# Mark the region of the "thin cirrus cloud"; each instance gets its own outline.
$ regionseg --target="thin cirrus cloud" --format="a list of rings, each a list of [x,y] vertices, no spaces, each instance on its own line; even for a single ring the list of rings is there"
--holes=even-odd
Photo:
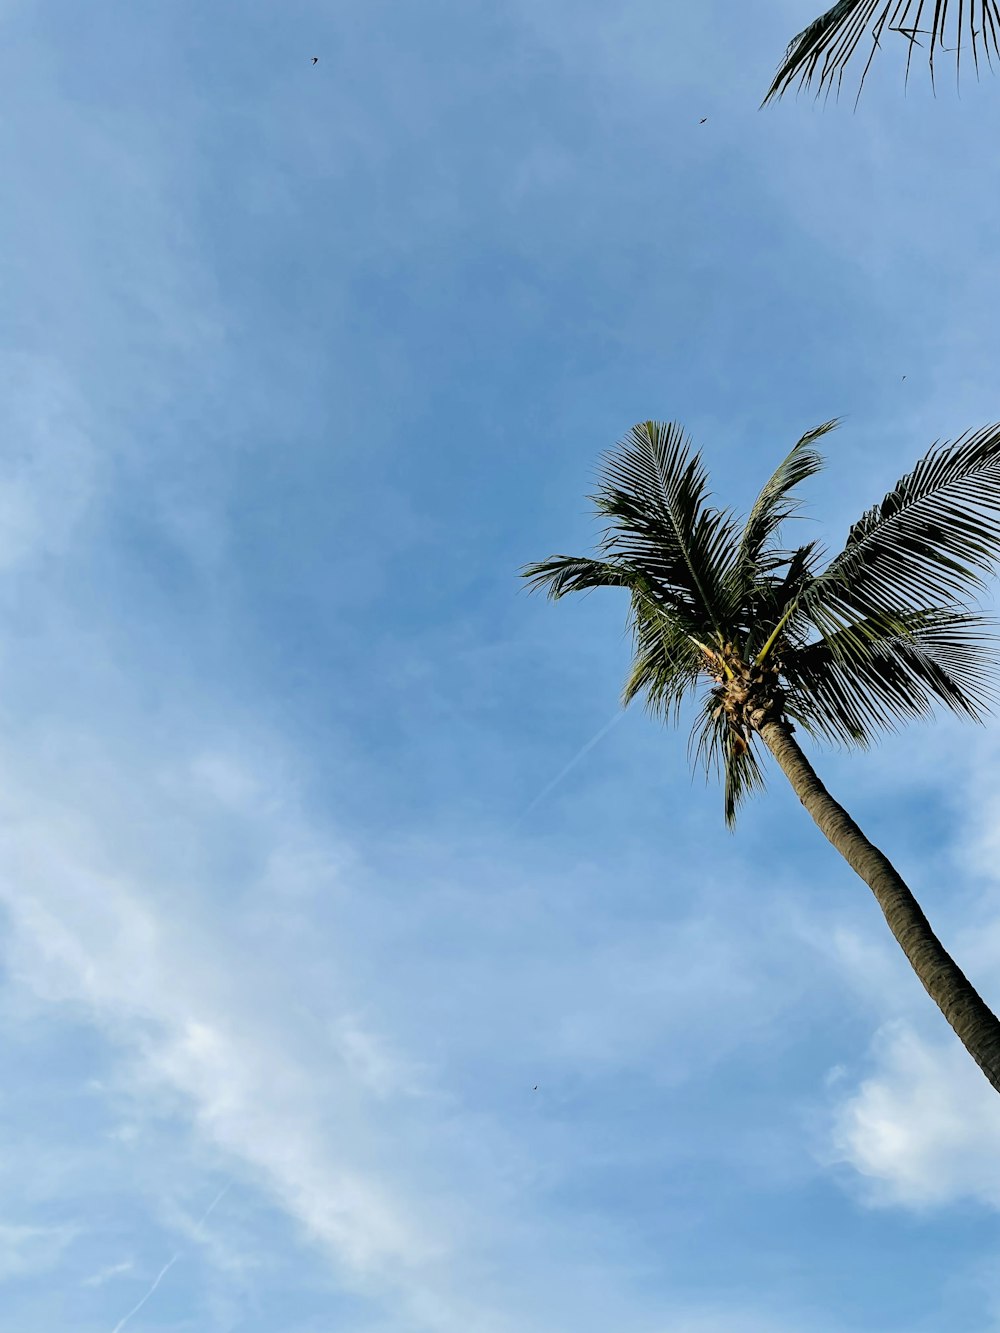
[[[237,818],[256,859],[257,873],[243,878],[239,926],[227,928],[225,914],[199,922],[188,887],[134,879],[127,848],[111,852],[80,788],[65,805],[7,787],[7,964],[12,982],[45,1006],[80,1008],[117,1052],[117,1070],[103,1085],[118,1122],[141,1144],[150,1112],[188,1126],[216,1174],[229,1173],[293,1220],[305,1242],[321,1247],[349,1287],[371,1292],[390,1279],[402,1307],[434,1327],[460,1327],[471,1294],[451,1274],[455,1265],[482,1262],[465,1237],[467,1202],[455,1194],[461,1174],[476,1173],[478,1197],[491,1199],[487,1232],[495,1232],[514,1204],[506,1179],[538,1171],[488,1117],[461,1106],[428,1061],[402,1056],[337,993],[312,981],[321,957],[323,972],[349,971],[332,941],[317,954],[302,950],[304,923],[288,919],[314,901],[325,865],[326,893],[347,903],[356,891],[338,883],[341,859],[294,816],[291,797],[238,758],[214,752],[144,778],[164,820],[174,802],[184,806],[188,839],[209,844],[211,813]],[[547,1096],[571,1065],[626,1067],[646,1043],[670,1041],[676,1051],[668,1085],[700,1058],[680,1026],[643,1031],[643,1011],[652,1002],[669,1012],[690,982],[695,958],[706,976],[729,973],[722,1005],[753,1002],[759,1010],[743,1039],[774,1020],[760,985],[733,956],[723,964],[718,930],[692,923],[631,959],[595,954],[591,988],[603,991],[610,1013],[589,1010],[578,992],[538,1048],[548,1065]],[[436,1191],[424,1180],[389,1179],[370,1126],[412,1139],[416,1119],[421,1137],[437,1131]],[[184,1250],[176,1250],[129,1309],[137,1314],[183,1271]],[[285,918],[285,934],[270,932],[275,967],[255,965],[252,950],[268,933],[276,906]],[[281,947],[296,943],[298,987],[279,981]],[[142,805],[120,788],[113,797],[120,813],[142,822]],[[226,1208],[214,1207],[191,1234],[224,1228]],[[566,983],[580,991],[579,964],[563,969]],[[630,980],[623,990],[616,979],[623,964]],[[161,861],[169,870],[173,856],[164,845]],[[528,971],[529,991],[543,992]]]
[[[101,1286],[132,1271],[134,1266],[132,1260],[124,1260],[104,1267],[83,1280],[83,1286]]]
[[[1,1222],[0,1227],[0,1281],[51,1271],[59,1262],[77,1232],[77,1228],[71,1225],[40,1226]]]
[[[196,1122],[211,1143],[255,1163],[311,1231],[343,1254],[348,1265],[359,1268],[423,1250],[427,1238],[402,1228],[378,1193],[331,1160],[325,1175],[321,1163],[330,1157],[302,1071],[277,1049],[269,1047],[254,1014],[252,989],[235,981],[239,968],[210,942],[158,910],[120,873],[100,863],[88,865],[88,836],[76,813],[29,820],[22,836],[7,843],[11,882],[5,900],[12,930],[8,958],[13,974],[49,1003],[76,1002],[134,1047],[135,1076],[154,1096],[158,1087],[191,1104]],[[278,833],[266,849],[271,865],[294,864],[294,850]],[[352,1064],[357,1064],[365,1034],[348,1028]],[[242,990],[244,1020],[230,1016]],[[386,1083],[388,1062],[383,1058],[377,1072]],[[219,768],[203,760],[201,770]],[[266,881],[269,893],[282,890]]]

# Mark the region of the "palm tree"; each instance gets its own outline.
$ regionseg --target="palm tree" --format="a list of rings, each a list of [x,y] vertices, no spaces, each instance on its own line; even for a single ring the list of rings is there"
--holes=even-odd
[[[819,829],[873,891],[891,930],[924,987],[995,1089],[1000,1090],[1000,1023],[942,945],[901,876],[823,785],[794,736],[797,727],[814,739],[865,748],[879,732],[931,713],[934,701],[979,722],[996,699],[988,621],[965,601],[1000,557],[1000,423],[932,448],[914,469],[851,527],[844,550],[827,562],[816,540],[790,549],[779,544],[781,529],[800,507],[794,489],[824,465],[814,443],[840,423],[834,419],[804,434],[766,483],[743,524],[731,511],[709,507],[706,470],[677,423],[642,422],[609,454],[594,504],[607,523],[596,558],[557,556],[521,570],[532,589],[544,589],[552,599],[601,586],[627,589],[635,657],[623,692],[623,707],[642,693],[651,712],[676,723],[688,698],[703,685],[688,752],[724,778],[726,823],[732,827],[743,798],[764,784],[761,744],[770,752]]]
[[[989,46],[1000,56],[997,33],[1000,28],[1000,7],[997,0],[959,0],[950,7],[957,12],[953,46],[945,46],[948,0],[840,0],[793,39],[762,105],[783,94],[797,78],[801,87],[808,86],[821,62],[818,93],[837,82],[838,94],[845,67],[867,28],[872,38],[872,47],[860,81],[862,86],[883,34],[894,34],[907,40],[906,78],[915,46],[923,46],[920,36],[929,37],[928,54],[931,82],[934,87],[934,59],[937,49],[956,53],[956,70],[959,74],[963,49],[971,50],[978,78],[980,45],[992,70]]]

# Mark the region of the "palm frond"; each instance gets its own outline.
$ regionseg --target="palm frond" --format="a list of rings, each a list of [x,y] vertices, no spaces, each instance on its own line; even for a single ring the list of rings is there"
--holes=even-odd
[[[731,513],[708,507],[707,476],[699,453],[694,453],[679,424],[648,421],[635,426],[614,452],[607,455],[601,487],[593,498],[599,513],[611,520],[600,547],[603,553],[645,573],[653,584],[687,603],[692,616],[722,635],[726,632],[733,601],[726,577],[735,557],[737,526]]]
[[[783,550],[772,545],[783,524],[800,510],[801,500],[794,493],[796,487],[823,468],[824,458],[814,447],[816,441],[839,426],[840,418],[834,418],[806,432],[795,444],[760,491],[748,515],[730,574],[733,590],[733,603],[742,610],[745,621],[740,642],[748,660],[767,642],[804,586],[814,575],[818,544],[813,542],[793,550]]]
[[[787,553],[782,553],[786,558],[782,560],[782,566],[787,566],[785,576],[777,587],[775,594],[777,605],[785,604],[791,597],[799,597],[816,576],[816,564],[823,554],[823,548],[818,540],[813,540]]]
[[[797,78],[801,89],[808,86],[819,69],[817,98],[825,87],[828,93],[836,80],[838,95],[845,68],[867,28],[871,32],[872,48],[861,77],[858,99],[876,50],[880,48],[883,33],[894,33],[907,41],[906,81],[915,45],[924,46],[918,36],[928,36],[928,61],[933,89],[934,85],[934,60],[937,50],[956,52],[956,76],[960,75],[963,42],[968,38],[978,78],[980,43],[991,69],[990,44],[999,57],[1000,8],[996,0],[960,0],[951,7],[957,14],[953,47],[945,45],[949,0],[839,0],[792,40],[762,105],[783,94]]]
[[[682,703],[703,672],[705,664],[704,656],[688,626],[677,616],[665,613],[638,589],[633,592],[631,620],[634,643],[633,664],[622,694],[622,707],[626,707],[641,693],[645,693],[648,710],[676,723]]]
[[[907,722],[931,714],[935,703],[981,723],[999,696],[995,653],[989,645],[996,641],[987,618],[974,613],[939,609],[909,613],[896,619],[876,618],[853,628],[854,632],[819,641],[782,657],[782,673],[787,691],[786,711],[810,733],[844,745],[867,746],[877,732],[891,732]]]
[[[763,553],[758,562],[758,575],[745,597],[747,612],[743,648],[746,661],[755,660],[780,635],[783,641],[795,646],[802,646],[813,634],[813,626],[794,616],[804,592],[815,578],[817,565],[822,556],[822,549],[818,541],[813,541],[791,551],[771,551]]]
[[[900,479],[880,504],[872,507],[851,528],[844,549],[809,586],[802,596],[803,611],[825,638],[851,635],[851,626],[870,618],[944,606],[962,606],[965,597],[985,587],[982,575],[994,569],[1000,559],[1000,425],[994,424],[944,444],[936,444],[909,474]]]
[[[763,487],[753,505],[747,519],[739,546],[739,561],[744,568],[758,569],[767,543],[771,541],[782,524],[797,511],[801,502],[792,493],[795,487],[820,471],[824,464],[823,456],[812,447],[816,440],[840,425],[840,419],[833,419],[806,433],[800,438]]]
[[[525,565],[519,573],[527,580],[530,592],[544,590],[551,600],[557,600],[571,592],[588,591],[598,587],[628,587],[630,576],[628,570],[620,565],[584,557],[573,557],[558,554],[546,561]]]
[[[1000,697],[990,622],[963,604],[962,595],[983,587],[983,576],[1000,561],[1000,425],[988,426],[932,450],[852,527],[843,550],[820,573],[821,550],[815,541],[787,550],[776,545],[780,525],[796,511],[795,487],[821,467],[814,442],[837,424],[835,419],[803,435],[763,488],[741,534],[731,512],[711,508],[705,468],[676,423],[637,425],[608,461],[595,503],[608,522],[595,559],[561,555],[523,568],[522,577],[554,599],[603,586],[628,590],[634,653],[622,705],[644,693],[649,710],[675,722],[684,702],[707,675],[716,682],[703,698],[688,747],[697,762],[724,776],[726,821],[731,827],[742,802],[765,783],[754,732],[757,706],[776,709],[814,737],[864,747],[878,733],[931,713],[937,704],[980,722]]]
[[[703,702],[702,709],[693,726],[688,745],[688,760],[703,767],[708,779],[720,774],[724,779],[724,811],[727,827],[733,828],[740,807],[753,792],[765,789],[765,778],[756,749],[757,742],[754,734],[747,735],[734,730],[718,705],[714,692],[708,692]]]
[[[703,668],[704,656],[697,639],[704,631],[703,621],[692,617],[690,607],[670,589],[654,584],[644,573],[621,562],[608,562],[576,557],[560,556],[525,567],[521,572],[532,591],[544,589],[553,601],[573,592],[591,590],[598,587],[623,587],[631,592],[630,620],[635,646],[633,666],[623,692],[623,707],[644,691],[651,711],[673,717]]]

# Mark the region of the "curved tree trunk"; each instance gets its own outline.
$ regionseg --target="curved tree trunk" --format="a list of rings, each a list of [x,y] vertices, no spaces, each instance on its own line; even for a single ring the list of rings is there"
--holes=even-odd
[[[825,788],[784,722],[772,720],[760,726],[759,733],[822,833],[871,888],[896,939],[921,982],[994,1089],[1000,1092],[1000,1022],[941,944],[911,891],[886,857],[865,836],[843,808]]]

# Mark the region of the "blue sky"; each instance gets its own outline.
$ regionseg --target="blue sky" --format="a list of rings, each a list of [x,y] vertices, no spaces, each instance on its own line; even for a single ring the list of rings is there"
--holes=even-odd
[[[887,50],[860,101],[759,103],[785,46],[818,5],[572,0],[114,5],[3,0],[0,364],[0,1054],[0,1333],[468,1333],[996,1333],[1000,1328],[1000,1116],[995,1097],[912,976],[874,904],[775,776],[727,834],[718,791],[689,776],[684,741],[633,709],[572,763],[614,716],[628,658],[623,606],[611,594],[553,606],[524,594],[515,571],[526,561],[588,549],[596,531],[587,502],[599,457],[639,419],[680,420],[704,451],[720,499],[741,507],[802,431],[841,414],[808,510],[833,546],[932,442],[997,419],[997,213],[990,174],[1000,122],[1000,83],[928,81]],[[867,757],[815,752],[820,773],[912,884],[938,931],[993,1006],[1000,1005],[999,732],[946,721],[910,730]]]

